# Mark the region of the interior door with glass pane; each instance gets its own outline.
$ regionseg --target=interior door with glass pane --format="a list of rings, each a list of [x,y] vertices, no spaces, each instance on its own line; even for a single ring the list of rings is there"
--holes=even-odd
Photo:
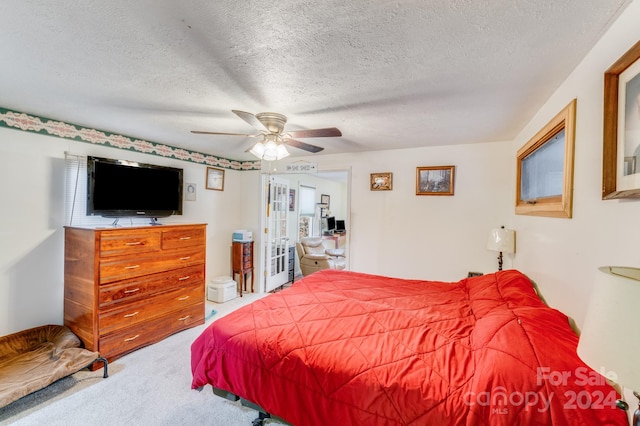
[[[268,188],[267,227],[266,274],[266,291],[270,291],[284,284],[288,281],[289,249],[288,226],[289,188],[288,181],[274,177],[270,177]]]

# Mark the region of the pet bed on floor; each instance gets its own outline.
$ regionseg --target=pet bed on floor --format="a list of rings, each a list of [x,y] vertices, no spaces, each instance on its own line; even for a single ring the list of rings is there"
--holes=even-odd
[[[98,361],[104,362],[104,377],[107,378],[107,364],[105,359],[100,357],[98,353],[84,349],[80,340],[71,330],[64,326],[56,325],[45,325],[0,337],[0,408],[5,406],[60,379],[76,372]]]

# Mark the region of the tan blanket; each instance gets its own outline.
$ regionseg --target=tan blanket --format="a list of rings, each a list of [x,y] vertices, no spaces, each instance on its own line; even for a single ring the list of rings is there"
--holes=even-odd
[[[0,337],[0,408],[5,406],[24,396],[43,388],[55,381],[74,373],[89,365],[99,357],[98,353],[81,348],[82,344],[78,337],[65,326],[53,325],[46,325],[22,331],[6,336]]]

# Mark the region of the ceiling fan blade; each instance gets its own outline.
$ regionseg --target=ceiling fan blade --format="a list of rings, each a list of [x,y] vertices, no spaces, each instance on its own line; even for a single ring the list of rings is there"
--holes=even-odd
[[[204,131],[200,131],[192,130],[191,133],[198,134],[218,135],[239,136],[250,137],[254,137],[258,135],[252,134],[244,134],[234,133],[218,132]]]
[[[293,139],[290,138],[286,138],[282,140],[284,144],[294,147],[307,151],[314,153],[320,152],[321,151],[325,149],[322,147],[317,146],[309,144]]]
[[[288,131],[287,133],[292,137],[299,138],[322,137],[338,137],[343,135],[340,130],[334,127],[333,128],[313,129],[294,131]]]
[[[233,113],[246,122],[252,126],[259,130],[269,131],[257,118],[254,114],[247,112],[236,110],[232,110]]]

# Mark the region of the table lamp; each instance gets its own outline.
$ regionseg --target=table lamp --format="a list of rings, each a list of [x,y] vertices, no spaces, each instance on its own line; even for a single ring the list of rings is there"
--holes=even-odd
[[[596,278],[581,333],[577,350],[579,356],[589,366],[595,370],[613,373],[609,378],[620,385],[633,390],[636,397],[640,399],[640,395],[635,390],[640,389],[640,370],[636,357],[640,350],[640,338],[637,331],[637,326],[640,322],[640,310],[638,306],[640,299],[640,268],[606,266],[600,268]],[[640,426],[640,406],[634,412],[633,425]],[[618,406],[626,410],[628,406],[625,401],[618,400]]]
[[[491,230],[487,243],[487,249],[499,252],[498,258],[498,270],[501,271],[503,263],[503,253],[515,253],[515,231],[513,230],[505,229],[503,225],[501,228],[496,228]]]

